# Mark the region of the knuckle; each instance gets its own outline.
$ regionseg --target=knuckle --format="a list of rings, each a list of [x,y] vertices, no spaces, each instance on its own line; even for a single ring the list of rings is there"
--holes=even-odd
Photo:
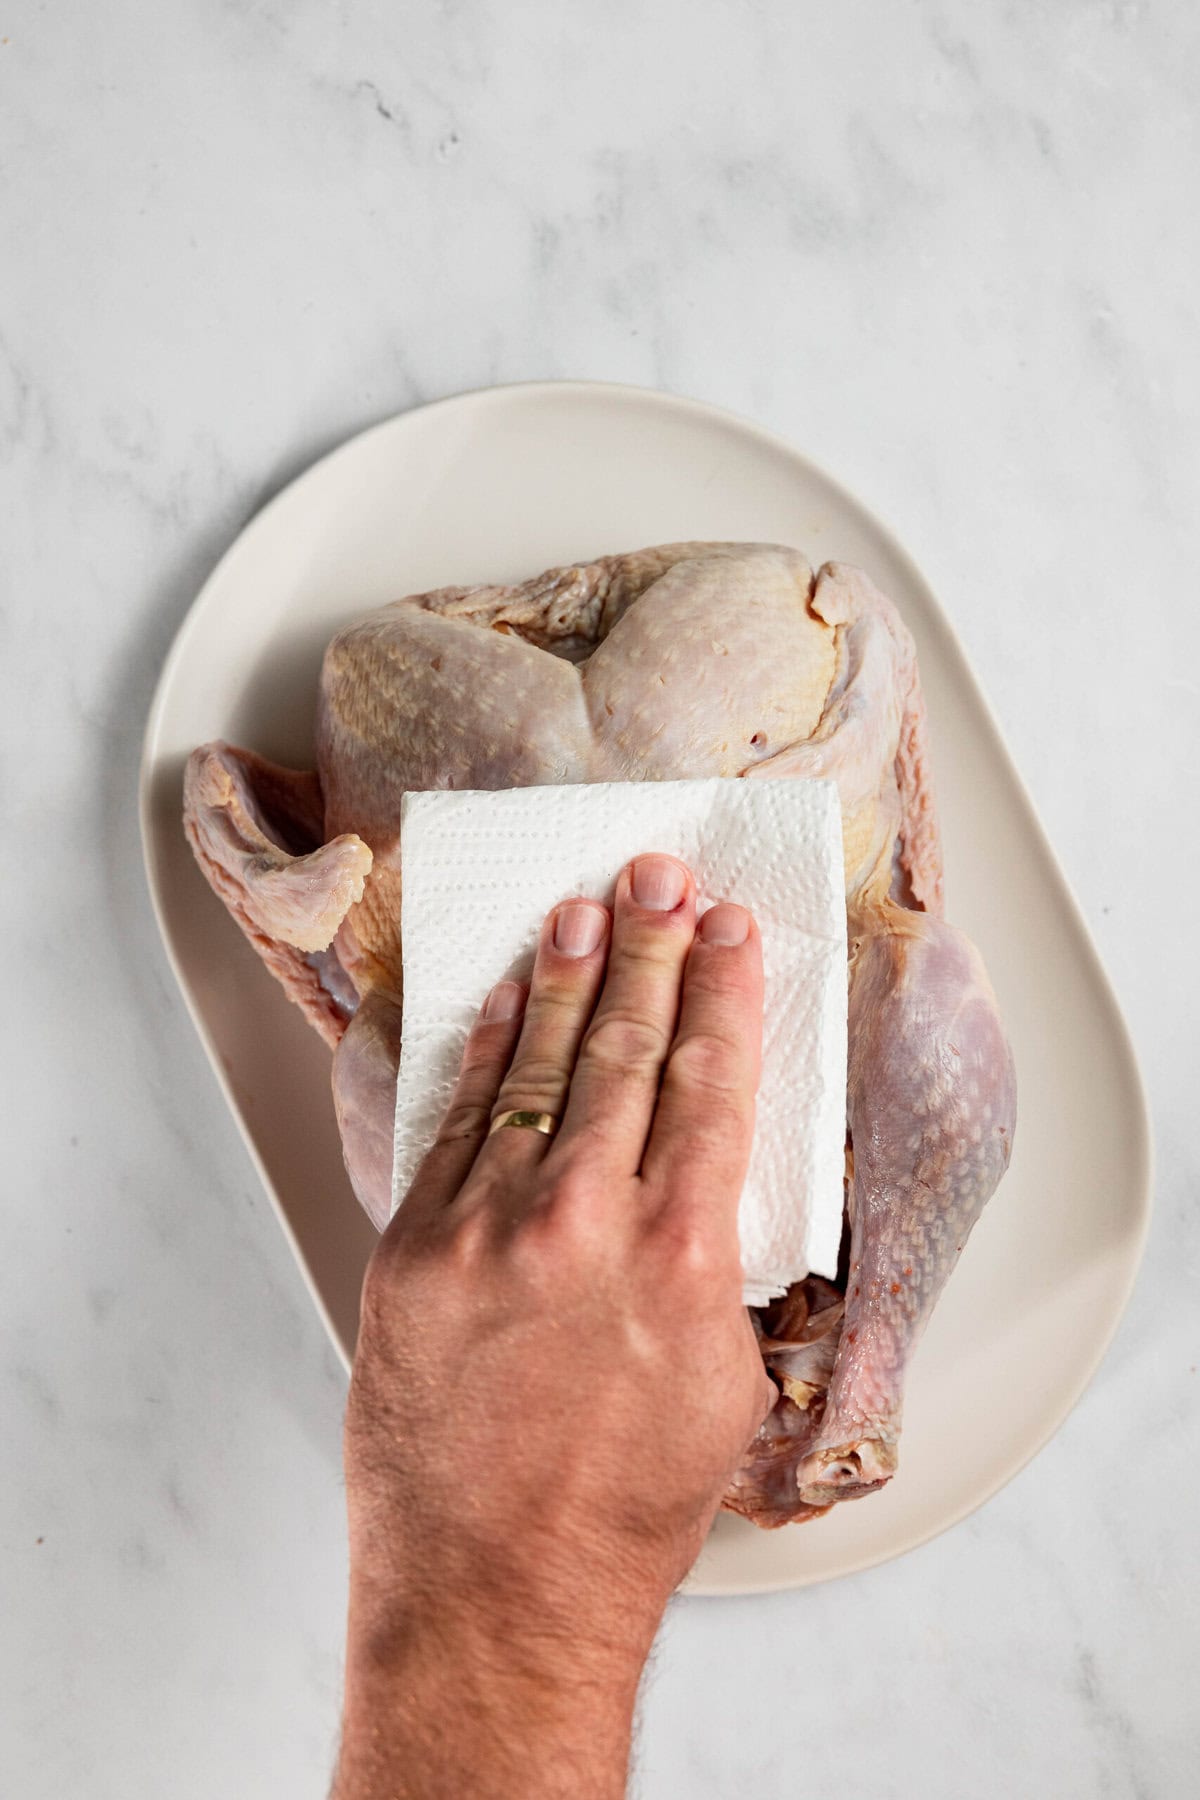
[[[745,995],[754,992],[761,978],[755,961],[743,954],[755,944],[753,931],[742,946],[724,946],[726,954],[719,956],[689,955],[688,980],[697,990],[724,997]],[[705,940],[699,936],[693,948],[698,951],[706,947]]]
[[[525,1257],[545,1261],[549,1267],[561,1266],[567,1247],[570,1216],[563,1207],[555,1190],[552,1186],[540,1194],[536,1203],[530,1206],[522,1215],[517,1233],[517,1241]]]
[[[667,1056],[668,1034],[662,1024],[646,1016],[623,1011],[607,1013],[592,1025],[581,1049],[581,1059],[602,1070],[639,1073],[660,1066]]]
[[[435,1142],[439,1146],[466,1139],[482,1136],[487,1129],[490,1118],[490,1108],[464,1097],[453,1099],[442,1120]]]
[[[660,981],[664,970],[683,969],[690,939],[684,936],[681,917],[670,914],[652,914],[626,923],[623,931],[616,939],[610,959],[610,980],[613,972],[633,980],[649,978]]]
[[[573,1271],[594,1266],[610,1253],[612,1236],[601,1216],[595,1184],[584,1173],[568,1170],[555,1175],[521,1219],[516,1238],[518,1258],[527,1269],[541,1270],[552,1283],[559,1283]]]
[[[474,1280],[494,1253],[494,1233],[492,1212],[485,1200],[459,1210],[451,1220],[445,1241],[445,1254],[456,1278],[461,1281]]]
[[[713,1032],[696,1031],[678,1040],[671,1052],[669,1070],[670,1079],[685,1087],[727,1097],[737,1096],[742,1091],[744,1075],[740,1047],[733,1041]]]
[[[500,1028],[505,1022],[485,1022],[473,1028],[467,1039],[460,1068],[460,1077],[477,1081],[488,1076],[506,1054],[506,1045],[499,1035]]]
[[[532,1032],[560,1032],[578,1019],[588,986],[588,970],[571,963],[566,969],[537,974],[526,1011],[528,1029]]]
[[[530,1054],[520,1059],[512,1068],[500,1089],[493,1115],[517,1106],[527,1106],[534,1110],[556,1110],[566,1093],[570,1078],[561,1063],[548,1055]]]
[[[547,1213],[559,1219],[592,1219],[597,1215],[599,1194],[597,1179],[581,1161],[570,1161],[555,1170],[547,1189]]]
[[[736,1287],[740,1279],[740,1260],[735,1239],[731,1241],[729,1231],[716,1229],[713,1220],[689,1208],[677,1208],[664,1215],[655,1231],[658,1252],[670,1282],[716,1299],[728,1285]]]

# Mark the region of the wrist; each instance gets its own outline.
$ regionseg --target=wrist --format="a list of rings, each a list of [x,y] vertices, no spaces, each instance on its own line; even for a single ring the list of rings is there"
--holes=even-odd
[[[510,1599],[491,1593],[383,1602],[367,1583],[352,1583],[342,1752],[335,1800],[365,1800],[377,1793],[417,1800],[459,1791],[483,1797],[517,1795],[530,1800],[561,1793],[606,1800],[624,1793],[637,1688],[661,1610],[585,1606],[570,1620],[559,1607],[542,1607],[532,1594]]]
[[[350,1639],[371,1666],[388,1669],[425,1645],[453,1644],[457,1652],[482,1665],[495,1662],[527,1671],[532,1682],[562,1666],[568,1657],[588,1670],[589,1678],[619,1681],[630,1667],[640,1671],[676,1581],[657,1565],[662,1559],[617,1553],[611,1546],[546,1534],[490,1534],[482,1543],[469,1533],[447,1531],[432,1551],[393,1541],[384,1550],[352,1541],[350,1597]]]
[[[352,1585],[347,1651],[347,1680],[372,1689],[425,1683],[474,1692],[477,1705],[509,1704],[518,1697],[528,1708],[546,1715],[572,1707],[580,1691],[603,1692],[632,1700],[664,1606],[616,1606],[609,1595],[601,1605],[580,1594],[574,1606],[531,1591],[504,1598],[493,1592],[424,1595],[390,1602]]]

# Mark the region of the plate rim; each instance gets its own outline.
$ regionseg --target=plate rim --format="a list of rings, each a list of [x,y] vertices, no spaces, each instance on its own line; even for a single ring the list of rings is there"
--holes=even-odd
[[[794,1591],[880,1567],[904,1557],[961,1523],[1003,1490],[1035,1459],[1062,1427],[1094,1379],[1123,1320],[1143,1262],[1153,1209],[1154,1143],[1148,1095],[1125,1012],[1105,968],[1082,906],[1041,820],[1030,791],[953,622],[918,565],[885,519],[823,466],[783,436],[726,407],[653,387],[594,379],[528,380],[459,390],[382,417],[317,456],[244,521],[206,575],[176,630],[156,681],[144,728],[136,780],[143,869],[163,952],[228,1109],[338,1360],[349,1374],[350,1359],[244,1117],[212,1035],[184,977],[171,932],[158,867],[152,797],[160,759],[158,745],[171,687],[215,590],[251,534],[265,527],[275,509],[364,443],[438,412],[508,404],[515,400],[609,399],[653,406],[740,433],[793,463],[871,522],[910,581],[930,598],[936,627],[956,652],[969,684],[970,696],[1011,776],[1025,821],[1055,877],[1093,981],[1108,1011],[1137,1120],[1137,1142],[1130,1147],[1136,1166],[1136,1212],[1118,1300],[1054,1422],[1007,1464],[995,1485],[886,1555],[853,1555],[833,1573],[783,1574],[778,1578],[750,1577],[737,1583],[686,1576],[678,1592],[696,1598]]]

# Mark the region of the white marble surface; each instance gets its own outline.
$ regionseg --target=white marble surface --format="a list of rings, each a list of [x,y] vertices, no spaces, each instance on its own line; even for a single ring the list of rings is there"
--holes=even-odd
[[[1062,1433],[1015,1483],[963,1527],[899,1563],[812,1593],[676,1606],[657,1654],[640,1732],[639,1791],[649,1800],[811,1792],[937,1800],[1192,1794],[1200,1586],[1195,1550],[1197,1277],[1195,812],[1200,750],[1197,316],[1200,22],[1187,0],[771,5],[768,0],[513,0],[273,0],[111,0],[105,7],[8,6],[0,17],[0,566],[4,687],[5,1195],[0,1217],[1,1792],[18,1796],[322,1795],[334,1740],[344,1572],[338,1438],[344,1384],[171,985],[143,889],[133,797],[140,729],[163,652],[208,566],[267,494],[343,434],[430,396],[498,380],[580,374],[665,386],[747,412],[807,448],[892,521],[930,575],[967,642],[1097,936],[1134,1027],[1156,1110],[1160,1198],[1145,1273],[1108,1361]]]

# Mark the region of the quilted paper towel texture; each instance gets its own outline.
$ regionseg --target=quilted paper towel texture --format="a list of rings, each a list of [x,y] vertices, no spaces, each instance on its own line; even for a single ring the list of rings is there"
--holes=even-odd
[[[747,1304],[761,1304],[807,1272],[834,1276],[842,1228],[847,1038],[847,958],[840,808],[836,786],[825,781],[715,778],[692,782],[616,783],[408,794],[402,805],[403,1040],[397,1092],[393,1208],[399,1204],[446,1108],[469,1027],[491,986],[505,974],[527,980],[542,919],[556,902],[571,895],[610,901],[620,868],[639,853],[662,851],[681,857],[695,872],[702,911],[718,900],[734,900],[753,910],[762,934],[765,969],[764,1055],[753,1153],[740,1205],[739,1226]]]

